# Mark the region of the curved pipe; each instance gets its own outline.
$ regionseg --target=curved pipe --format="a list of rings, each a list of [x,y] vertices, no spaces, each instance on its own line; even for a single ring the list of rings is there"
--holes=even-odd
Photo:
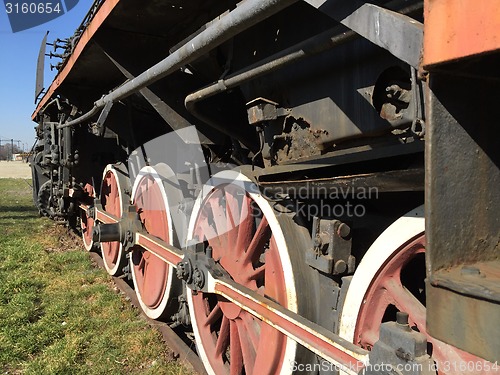
[[[76,125],[81,123],[87,120],[92,118],[94,116],[99,112],[100,107],[99,107],[95,105],[94,106],[91,110],[79,117],[75,119],[65,123],[57,126],[56,128],[59,129]]]
[[[333,28],[277,53],[263,60],[233,74],[227,78],[197,91],[187,96],[185,100],[185,107],[195,116],[202,120],[206,117],[196,111],[196,103],[200,101],[221,93],[238,86],[248,81],[270,73],[282,68],[301,59],[315,55],[356,38],[357,34],[352,31],[348,31],[342,32],[342,27],[335,27]]]

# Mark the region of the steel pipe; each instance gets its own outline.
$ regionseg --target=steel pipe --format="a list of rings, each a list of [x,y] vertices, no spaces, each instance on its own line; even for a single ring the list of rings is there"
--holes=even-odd
[[[299,61],[305,58],[316,55],[353,40],[360,36],[357,33],[342,26],[336,26],[320,34],[307,39],[282,51],[280,51],[244,69],[232,74],[227,78],[214,83],[188,95],[185,100],[185,106],[187,110],[197,118],[210,124],[212,122],[206,116],[198,111],[196,107],[196,103],[203,100],[241,85],[251,80],[273,72],[286,66]],[[408,6],[400,10],[400,14],[408,14],[416,11],[422,8],[421,4]],[[397,6],[401,6],[400,2],[396,1],[385,5]]]
[[[328,50],[334,47],[354,39],[358,36],[354,31],[341,31],[345,28],[339,27],[335,27],[324,32],[277,53],[267,58],[233,74],[227,78],[197,91],[187,96],[185,100],[185,106],[192,114],[205,121],[205,117],[197,112],[195,106],[197,102],[236,87],[248,81],[273,72],[285,66],[298,61],[306,57],[312,56]]]

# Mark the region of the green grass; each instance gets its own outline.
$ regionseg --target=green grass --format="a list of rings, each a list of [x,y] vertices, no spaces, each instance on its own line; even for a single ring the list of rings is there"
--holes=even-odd
[[[39,218],[32,204],[31,190],[25,180],[0,179],[0,372],[6,374],[188,374],[189,371],[174,361],[170,361],[171,355],[156,330],[152,329],[133,307],[117,292],[111,280],[105,272],[92,266],[89,256],[82,247],[67,236],[66,229],[45,218]]]

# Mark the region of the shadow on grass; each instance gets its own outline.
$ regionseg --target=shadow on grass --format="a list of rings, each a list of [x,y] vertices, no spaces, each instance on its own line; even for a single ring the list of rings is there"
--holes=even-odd
[[[7,212],[27,212],[36,213],[37,211],[35,207],[30,205],[23,206],[19,205],[15,206],[14,205],[12,206],[0,206],[0,213]]]
[[[38,218],[41,216],[37,213],[36,212],[23,215],[2,215],[0,210],[0,220],[14,220],[31,219]]]

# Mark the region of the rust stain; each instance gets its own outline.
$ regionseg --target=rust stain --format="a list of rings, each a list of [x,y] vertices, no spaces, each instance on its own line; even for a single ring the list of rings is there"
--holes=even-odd
[[[498,10],[499,0],[466,1],[462,0],[425,0],[424,7],[424,52],[423,65],[428,66],[493,51],[500,50],[500,14]]]

